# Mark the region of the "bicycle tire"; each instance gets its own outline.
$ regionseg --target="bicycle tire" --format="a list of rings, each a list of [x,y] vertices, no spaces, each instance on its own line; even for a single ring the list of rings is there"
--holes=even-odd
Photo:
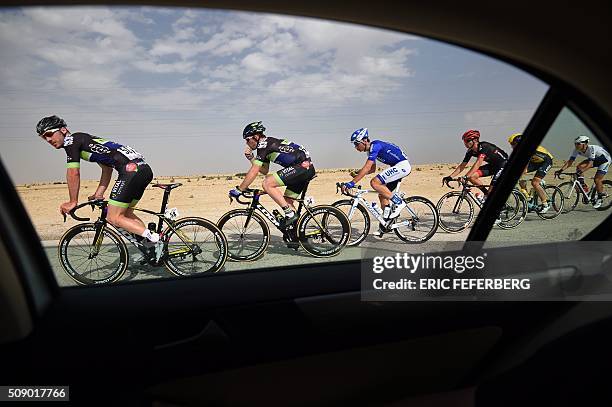
[[[296,224],[296,229],[298,240],[303,249],[314,257],[332,257],[337,255],[347,244],[350,239],[351,228],[349,220],[342,210],[330,205],[318,205],[307,209],[298,220]],[[338,226],[334,225],[331,221],[332,216],[337,220]],[[321,245],[328,243],[325,247],[320,247],[316,244],[320,241]],[[321,220],[317,220],[320,215]]]
[[[426,198],[419,196],[412,196],[404,199],[404,201],[408,206],[402,210],[399,216],[395,220],[395,224],[405,214],[409,215],[411,223],[412,231],[415,232],[419,229],[419,225],[424,225],[428,230],[423,230],[426,234],[419,238],[412,238],[408,235],[402,233],[398,227],[394,229],[395,234],[403,241],[407,243],[422,243],[429,240],[436,232],[439,224],[438,210],[431,201]],[[419,214],[414,205],[417,202],[425,205],[429,213],[427,214]],[[415,225],[414,220],[414,216],[408,208],[410,208],[413,212],[417,212],[418,220]]]
[[[353,200],[346,199],[344,200],[340,200],[333,203],[331,205],[343,211],[349,220],[351,227],[351,232],[350,239],[346,246],[358,246],[367,236],[369,232],[371,222],[369,214],[366,208],[359,202],[350,217],[349,214],[350,209],[353,205]],[[342,210],[343,206],[346,210]]]
[[[544,186],[544,190],[551,203],[551,208],[545,213],[535,212],[539,217],[545,220],[550,220],[556,218],[562,212],[564,204],[565,199],[561,190],[558,186],[550,185]],[[539,197],[536,192],[534,199],[534,203],[537,207],[539,203]]]
[[[526,217],[528,209],[528,204],[524,194],[516,189],[513,189],[508,199],[512,197],[515,198],[511,201],[513,201],[514,205],[511,209],[513,214],[506,215],[506,219],[502,220],[497,226],[502,229],[512,229],[517,227],[523,222]],[[505,211],[503,208],[501,212]],[[502,216],[500,212],[500,216]]]
[[[474,203],[468,198],[461,198],[463,192],[455,191],[450,191],[442,196],[436,204],[436,208],[438,215],[439,222],[439,227],[448,233],[458,233],[468,228],[472,223],[474,219]],[[469,211],[462,216],[467,216],[467,221],[459,218],[460,213],[454,213],[455,207],[457,203],[457,199],[461,199],[459,210],[466,205]],[[452,206],[448,213],[442,208],[444,204],[448,204],[449,202]]]
[[[81,285],[91,285],[110,284],[120,279],[127,269],[129,261],[129,254],[126,244],[118,233],[107,227],[103,226],[101,247],[108,245],[105,241],[110,241],[111,249],[98,252],[91,258],[94,253],[94,239],[97,226],[93,223],[85,223],[74,226],[64,233],[58,244],[58,258],[63,269],[74,281]],[[99,271],[101,262],[105,259],[111,259],[117,265],[111,268],[102,278],[91,278],[94,272]],[[93,270],[94,263],[99,270]],[[89,260],[89,266],[85,265]]]
[[[253,249],[245,249],[245,247],[251,247],[251,245],[245,245],[245,235],[248,231],[243,230],[248,211],[244,209],[236,209],[228,212],[221,216],[217,223],[218,227],[222,230],[228,240],[228,258],[234,261],[253,261],[258,259],[264,255],[270,241],[270,230],[268,225],[264,218],[259,214],[255,212],[252,213],[249,226],[257,225],[261,231],[253,231],[254,235],[261,235],[260,243],[253,245]]]
[[[225,263],[228,251],[226,238],[216,224],[206,219],[197,217],[188,217],[177,220],[172,228],[168,227],[164,232],[163,237],[166,242],[164,249],[163,263],[169,272],[180,277],[197,275],[204,273],[213,273],[219,271]],[[189,240],[188,246],[183,240]]]
[[[574,187],[574,181],[566,181],[556,186],[562,191],[564,198],[564,204],[563,213],[568,213],[575,209],[578,204],[580,200],[581,194]],[[575,195],[574,199],[571,195]]]

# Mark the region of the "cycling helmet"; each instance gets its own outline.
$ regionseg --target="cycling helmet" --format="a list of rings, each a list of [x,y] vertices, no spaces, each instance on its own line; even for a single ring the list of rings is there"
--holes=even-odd
[[[263,133],[266,129],[262,124],[262,123],[263,122],[259,121],[257,122],[253,122],[249,124],[244,128],[243,133],[243,139],[245,139],[259,133]]]
[[[589,138],[587,136],[581,135],[577,137],[576,138],[574,142],[575,144],[580,143],[587,143],[589,142]]]
[[[512,134],[508,139],[508,142],[511,144],[519,143],[521,140],[522,134],[520,133],[514,133],[516,134]]]
[[[67,126],[66,122],[62,119],[55,115],[51,115],[53,116],[45,117],[39,121],[36,127],[36,131],[39,136],[41,136],[49,130],[62,128]]]
[[[366,128],[361,128],[359,129],[354,131],[351,136],[350,141],[350,142],[354,144],[360,142],[364,139],[369,139],[368,134],[368,129]]]
[[[462,139],[464,142],[476,139],[477,141],[480,137],[480,134],[478,130],[473,130],[471,129],[467,131],[462,135]]]

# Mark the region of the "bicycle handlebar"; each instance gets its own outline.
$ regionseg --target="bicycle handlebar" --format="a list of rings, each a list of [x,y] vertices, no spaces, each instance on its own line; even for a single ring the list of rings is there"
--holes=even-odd
[[[353,198],[357,198],[357,196],[356,194],[352,194],[350,193],[348,188],[343,188],[344,183],[338,182],[336,184],[336,193],[340,192],[339,191],[344,195],[346,195]],[[361,189],[361,186],[359,185],[355,187],[355,188],[359,190]]]
[[[443,185],[447,185],[446,186],[451,189],[456,189],[450,185],[450,182],[457,182],[459,187],[459,185],[461,185],[465,184],[467,181],[468,180],[464,177],[460,177],[456,178],[444,177],[446,178],[443,178]]]
[[[254,198],[255,196],[267,194],[266,192],[258,189],[254,189],[248,188],[243,191],[241,191],[241,196],[245,197],[245,198],[250,199]],[[244,205],[248,205],[250,203],[247,201],[241,200],[240,197],[235,197],[229,196],[230,201],[230,205],[232,203],[234,199],[240,204]]]
[[[563,172],[559,173],[555,172],[554,175],[554,177],[560,179],[558,180],[562,180],[564,179],[563,175],[567,175],[578,178],[582,174],[579,174],[575,172]]]
[[[76,206],[71,210],[68,213],[72,218],[78,221],[89,221],[91,218],[83,218],[75,215],[75,212],[79,209],[85,206],[90,205],[93,212],[94,207],[98,207],[103,208],[107,203],[107,201],[100,199],[95,199],[97,200],[89,201],[85,202]],[[67,218],[67,214],[63,212],[64,222],[66,222]]]

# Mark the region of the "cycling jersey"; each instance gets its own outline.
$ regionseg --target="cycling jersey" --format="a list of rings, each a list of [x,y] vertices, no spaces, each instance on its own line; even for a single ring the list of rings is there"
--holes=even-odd
[[[77,132],[65,136],[63,149],[65,149],[67,156],[67,168],[80,168],[80,159],[101,164],[112,167],[121,172],[123,167],[128,163],[134,161],[141,161],[145,158],[139,153],[130,147],[100,138],[96,138],[87,133]]]
[[[256,156],[253,161],[254,164],[261,166],[265,163],[273,162],[282,166],[283,167],[287,167],[301,163],[305,161],[310,161],[310,155],[308,151],[301,146],[292,142],[271,137],[266,137],[258,143]]]
[[[408,160],[407,155],[396,145],[392,143],[379,140],[372,140],[370,147],[370,151],[368,154],[368,160],[374,161],[377,160],[385,164],[390,166],[394,166],[401,161]]]
[[[577,155],[580,155],[585,157],[590,161],[610,162],[611,160],[610,154],[604,149],[602,147],[595,145],[589,145],[584,153],[583,153],[576,149],[573,152],[570,158],[572,161],[576,159]]]
[[[483,157],[486,162],[491,165],[494,169],[498,169],[503,168],[509,156],[501,149],[495,145],[488,142],[482,141],[478,143],[478,148],[475,153],[472,149],[468,149],[462,163],[468,163],[473,156],[478,158]]]
[[[538,146],[535,153],[531,156],[530,163],[539,164],[544,162],[545,161],[551,160],[554,158],[553,156],[548,150],[541,146]]]

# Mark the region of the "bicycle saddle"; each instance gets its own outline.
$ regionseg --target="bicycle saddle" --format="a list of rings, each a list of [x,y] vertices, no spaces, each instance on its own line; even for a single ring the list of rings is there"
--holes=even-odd
[[[178,187],[182,185],[181,183],[162,184],[157,183],[159,184],[154,184],[153,187],[157,187],[166,190],[171,190]]]

